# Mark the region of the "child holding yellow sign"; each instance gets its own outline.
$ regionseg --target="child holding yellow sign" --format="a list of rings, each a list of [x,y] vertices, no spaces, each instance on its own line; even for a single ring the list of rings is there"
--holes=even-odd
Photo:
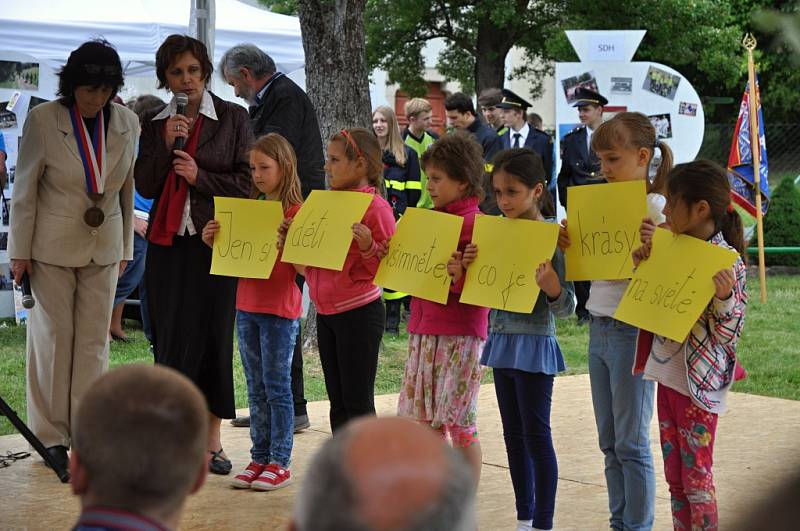
[[[558,475],[558,467],[550,429],[550,416],[554,375],[567,369],[555,333],[555,316],[566,318],[573,314],[575,307],[574,289],[571,282],[564,281],[565,273],[563,253],[557,248],[552,259],[541,263],[536,271],[536,282],[541,289],[532,312],[528,314],[492,309],[490,316],[490,334],[481,358],[482,364],[493,368],[496,393],[501,416],[510,472],[516,500],[518,529],[552,530]],[[539,155],[527,149],[518,148],[503,151],[494,158],[491,181],[499,209],[509,218],[545,221],[545,214],[554,215],[551,197],[546,188],[545,172]]]
[[[685,234],[737,252],[740,256],[732,268],[719,271],[713,277],[715,293],[684,342],[679,343],[644,331],[640,332],[634,371],[643,374],[645,379],[658,382],[657,408],[666,479],[670,489],[673,520],[677,529],[716,529],[718,520],[716,498],[711,468],[718,415],[724,410],[726,393],[737,376],[736,345],[743,329],[746,300],[745,282],[746,268],[741,256],[745,251],[742,220],[731,204],[729,183],[725,169],[712,162],[702,160],[676,166],[667,179],[667,204],[664,210],[670,229],[676,234]],[[633,253],[635,265],[649,257],[654,225],[646,219],[641,231],[644,245]]]
[[[412,296],[409,324],[409,352],[399,398],[398,414],[429,424],[445,438],[449,435],[453,446],[461,450],[474,470],[476,485],[480,476],[481,452],[476,426],[477,400],[481,377],[480,357],[487,334],[488,309],[459,302],[465,275],[462,253],[471,239],[476,215],[480,213],[479,206],[484,172],[481,146],[468,133],[456,132],[437,140],[422,156],[421,162],[427,175],[427,188],[434,203],[433,209],[464,217],[457,248],[446,267],[452,280],[446,305]]]
[[[591,316],[588,353],[588,361],[592,399],[600,446],[605,456],[605,473],[609,497],[610,527],[617,529],[651,529],[654,521],[655,495],[655,475],[649,439],[649,427],[653,412],[654,384],[630,373],[635,357],[637,328],[612,318],[630,280],[593,280],[586,306]],[[661,151],[662,160],[651,186],[648,181],[647,214],[657,225],[665,222],[661,211],[665,202],[663,195],[664,183],[673,163],[670,147],[657,140],[655,129],[646,116],[635,112],[623,112],[599,126],[592,136],[592,148],[600,160],[602,174],[609,183],[648,180],[648,170],[656,149]],[[562,221],[563,227],[559,235],[559,247],[563,250],[571,244],[566,229],[566,221]]]
[[[380,288],[373,283],[380,261],[377,252],[394,233],[395,223],[391,205],[377,193],[383,179],[382,151],[373,132],[360,128],[342,129],[331,138],[327,147],[327,158],[325,166],[331,189],[369,194],[371,201],[361,221],[352,225],[353,236],[342,269],[336,270],[310,266],[295,266],[306,278],[311,299],[316,304],[318,344],[327,393],[330,401],[330,421],[332,430],[337,431],[348,421],[358,416],[375,414],[374,399],[374,386],[380,345],[383,334],[385,313]],[[283,246],[291,221],[286,219],[279,230],[279,246]]]
[[[302,295],[295,281],[296,272],[292,265],[277,260],[268,279],[242,278],[238,280],[236,303],[237,314],[236,321],[238,343],[247,384],[250,415],[251,463],[231,481],[232,487],[265,491],[275,490],[289,485],[292,481],[289,468],[293,444],[293,429],[294,411],[291,387],[291,362],[302,310]],[[296,170],[295,154],[287,140],[274,132],[258,138],[249,154],[252,180],[250,199],[280,200],[286,218],[294,217],[302,202],[300,182]],[[221,226],[218,221],[210,220],[202,230],[202,240],[211,247]]]

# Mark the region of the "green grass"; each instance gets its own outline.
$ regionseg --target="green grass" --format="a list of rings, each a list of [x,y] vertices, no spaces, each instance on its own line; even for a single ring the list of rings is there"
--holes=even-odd
[[[739,358],[750,376],[734,386],[734,391],[800,400],[800,328],[797,324],[800,320],[800,276],[768,276],[768,303],[762,306],[758,299],[758,278],[749,278],[749,301],[745,331],[738,350]],[[24,421],[25,415],[25,328],[16,326],[9,320],[0,323],[0,394]],[[385,336],[375,386],[376,394],[397,393],[402,378],[407,350],[407,334],[394,337]],[[558,338],[568,366],[567,374],[579,374],[587,372],[587,359],[588,329],[571,320],[558,322]],[[128,328],[128,333],[134,341],[126,344],[112,343],[110,359],[110,367],[138,362],[151,364],[152,358],[141,330]],[[318,355],[311,354],[305,357],[305,390],[307,399],[311,401],[327,399]],[[235,399],[237,407],[246,407],[246,388],[238,352],[234,352]],[[14,432],[7,419],[0,419],[0,436]],[[490,371],[483,381],[491,382]]]

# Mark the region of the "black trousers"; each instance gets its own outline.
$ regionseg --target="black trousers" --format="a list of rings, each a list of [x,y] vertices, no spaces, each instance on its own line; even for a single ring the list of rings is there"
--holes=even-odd
[[[205,395],[210,412],[220,418],[235,418],[232,360],[236,290],[236,278],[209,274],[212,256],[211,249],[203,242],[199,235],[174,237],[172,247],[149,243],[146,260],[145,279],[153,338],[155,361],[179,371],[191,379]]]
[[[317,314],[318,342],[321,362],[327,392],[330,402],[330,418],[331,428],[334,432],[342,427],[350,420],[359,416],[375,414],[374,399],[374,386],[380,345],[384,328],[385,311],[383,303],[380,299],[376,300],[363,306],[342,313],[330,315]]]
[[[304,384],[303,365],[302,348],[303,338],[301,325],[296,340],[291,365],[291,388],[294,406],[294,416],[307,415],[307,401],[304,396]],[[302,293],[305,281],[303,276],[298,274],[296,277],[296,283]]]
[[[586,303],[588,300],[590,292],[591,281],[574,281],[574,288],[577,301],[575,314],[579,318],[588,318],[590,313],[586,309]]]

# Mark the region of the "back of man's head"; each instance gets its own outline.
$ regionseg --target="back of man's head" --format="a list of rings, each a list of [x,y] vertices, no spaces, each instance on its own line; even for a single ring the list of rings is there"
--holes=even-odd
[[[73,492],[81,496],[84,503],[107,508],[114,508],[136,513],[168,515],[180,510],[187,495],[201,485],[205,476],[208,423],[207,405],[203,396],[189,379],[173,370],[162,366],[130,365],[113,370],[99,378],[85,395],[78,410],[71,466],[73,473]]]
[[[460,92],[456,92],[446,97],[444,103],[445,107],[447,111],[456,111],[463,114],[468,113],[476,115],[475,107],[471,98],[465,94]]]
[[[474,481],[471,470],[460,454],[445,444],[428,428],[401,418],[355,420],[325,443],[314,459],[296,501],[293,528],[297,531],[468,531],[475,529],[474,495]]]
[[[224,53],[219,64],[219,70],[220,74],[226,81],[230,77],[241,78],[240,68],[245,68],[249,71],[253,78],[259,80],[270,76],[277,70],[273,59],[259,48],[253,44],[240,44],[231,48]]]
[[[503,98],[501,89],[497,88],[489,88],[482,91],[478,98],[478,102],[481,108],[489,107],[493,107],[497,105],[502,102]]]

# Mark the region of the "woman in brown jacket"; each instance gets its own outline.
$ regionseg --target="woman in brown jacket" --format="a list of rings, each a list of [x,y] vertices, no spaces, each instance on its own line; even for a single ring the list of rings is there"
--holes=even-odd
[[[240,106],[219,99],[206,89],[213,67],[205,47],[200,41],[184,35],[171,35],[163,42],[156,55],[156,69],[160,88],[187,95],[184,111],[178,115],[177,96],[164,108],[154,110],[143,118],[139,156],[135,168],[136,188],[143,197],[156,199],[150,217],[145,279],[153,330],[155,360],[188,375],[205,395],[210,411],[209,448],[211,473],[228,474],[232,465],[223,452],[220,437],[220,419],[235,417],[232,368],[236,278],[210,275],[211,251],[201,240],[202,227],[214,216],[213,196],[247,197],[250,185],[248,151],[252,141],[247,112]]]

